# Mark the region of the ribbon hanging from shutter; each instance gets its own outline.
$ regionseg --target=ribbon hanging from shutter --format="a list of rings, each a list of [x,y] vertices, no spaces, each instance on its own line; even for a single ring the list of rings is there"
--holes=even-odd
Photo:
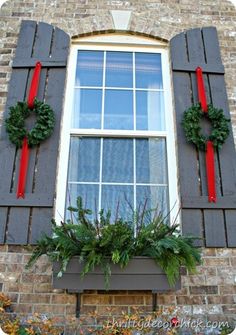
[[[214,27],[192,29],[179,34],[172,38],[171,43],[171,55],[173,75],[173,81],[177,130],[178,166],[181,201],[182,227],[183,234],[188,234],[201,237],[198,244],[208,247],[236,247],[236,159],[234,143],[232,131],[221,149],[217,154],[215,151],[215,173],[217,202],[208,202],[208,191],[206,181],[205,153],[197,150],[194,146],[189,145],[186,140],[185,134],[181,124],[184,111],[192,105],[198,103],[198,91],[195,70],[200,65],[204,74],[204,78],[206,97],[208,102],[213,104],[215,108],[223,109],[226,117],[230,118],[225,84],[224,79],[224,69],[221,60],[217,31]]]
[[[65,32],[46,23],[38,23],[34,21],[22,21],[13,66],[6,106],[5,119],[8,115],[9,106],[14,106],[17,102],[27,99],[36,61],[41,62],[42,66],[37,98],[50,105],[54,112],[56,122],[52,136],[37,147],[30,149],[29,166],[25,188],[25,198],[16,199],[17,184],[20,159],[20,151],[10,142],[4,128],[2,130],[0,144],[0,151],[1,155],[0,164],[1,173],[0,178],[0,243],[17,244],[34,244],[45,233],[50,234],[51,228],[51,220],[53,213],[57,159],[60,128],[60,121],[63,103],[66,69],[70,38]],[[28,118],[27,127],[34,127],[35,121]]]

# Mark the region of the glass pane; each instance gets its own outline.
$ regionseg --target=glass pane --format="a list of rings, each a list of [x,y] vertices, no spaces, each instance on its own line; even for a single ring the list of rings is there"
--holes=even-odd
[[[113,221],[117,218],[123,218],[129,220],[131,220],[133,211],[132,212],[132,208],[134,208],[133,201],[133,186],[129,186],[123,185],[122,186],[116,185],[102,185],[102,203],[101,207],[106,211],[111,210],[111,217]]]
[[[103,163],[102,182],[133,183],[133,139],[111,139],[105,138],[103,141]]]
[[[76,78],[75,85],[78,86],[97,86],[101,87],[102,86],[103,76],[103,63],[104,53],[101,51],[78,51],[77,62],[76,74]]]
[[[153,217],[158,215],[159,214],[160,214],[164,217],[166,217],[168,213],[168,198],[167,187],[147,186],[137,186],[136,193],[137,194],[136,199],[136,206],[138,213],[143,213],[144,210],[146,212],[144,221],[147,225],[150,221]]]
[[[162,89],[163,87],[162,81],[161,60],[161,55],[159,54],[135,53],[136,75],[136,88]]]
[[[132,88],[133,86],[133,80],[132,57],[132,53],[122,52],[107,52],[106,57],[106,82],[105,86],[108,87],[127,87]]]
[[[76,200],[78,196],[81,196],[83,201],[83,207],[85,207],[92,210],[94,214],[89,218],[95,218],[96,216],[96,212],[98,212],[99,196],[99,185],[77,184],[68,184],[67,194],[66,205],[66,209],[70,206],[76,206]],[[67,219],[71,218],[71,214],[67,209],[66,211],[66,219]],[[76,219],[74,222],[76,223]]]
[[[101,120],[102,98],[102,90],[90,89],[75,89],[74,104],[74,114],[72,118],[72,128],[93,128],[97,129],[101,128]]]
[[[126,129],[133,129],[133,92],[129,90],[128,91],[124,90],[106,90],[105,95],[105,104],[104,127],[106,129],[118,129],[122,130]]]
[[[101,141],[97,138],[85,138],[87,137],[82,138],[72,137],[71,140],[70,150],[69,165],[69,171],[68,182],[99,182],[100,157],[100,145]]]
[[[165,184],[167,183],[167,167],[166,146],[165,139],[159,139],[136,139],[136,182],[139,183]]]
[[[158,130],[160,131],[165,130],[165,120],[164,105],[164,101],[163,92],[149,91],[136,91],[136,126],[137,130]]]

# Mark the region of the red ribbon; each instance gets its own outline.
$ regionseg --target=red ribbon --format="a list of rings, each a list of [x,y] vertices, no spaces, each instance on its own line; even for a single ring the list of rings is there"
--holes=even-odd
[[[208,182],[208,201],[211,202],[216,202],[216,196],[215,181],[215,177],[214,158],[214,149],[213,142],[211,141],[207,141],[206,161],[207,178]]]
[[[20,169],[18,182],[17,197],[17,198],[21,198],[20,197],[24,198],[25,194],[24,195],[25,189],[26,179],[28,167],[29,154],[28,141],[26,137],[25,137],[23,141],[22,152],[21,150]]]
[[[27,137],[26,136],[23,140],[23,144],[21,152],[20,166],[20,170],[19,174],[17,192],[17,198],[24,198],[25,196],[25,187],[28,168],[29,154],[29,150]],[[27,104],[28,104],[28,108],[33,109],[34,107],[34,102],[38,92],[39,80],[40,79],[41,67],[42,66],[40,62],[37,62],[36,64],[31,82],[29,94]]]
[[[211,202],[216,202],[216,198],[215,179],[215,175],[214,154],[214,149],[213,142],[211,141],[207,141],[206,150],[206,163],[207,177],[208,197],[208,201]],[[205,91],[203,76],[201,67],[197,67],[196,70],[197,81],[198,95],[199,99],[203,112],[208,113],[207,102]]]
[[[31,109],[33,109],[34,105],[34,101],[36,96],[37,96],[38,91],[39,81],[41,69],[41,63],[39,62],[37,62],[35,66],[35,67],[31,83],[28,99],[28,107]]]
[[[197,81],[198,95],[199,99],[202,109],[206,114],[207,112],[207,101],[205,91],[203,76],[201,67],[197,67],[196,70]]]

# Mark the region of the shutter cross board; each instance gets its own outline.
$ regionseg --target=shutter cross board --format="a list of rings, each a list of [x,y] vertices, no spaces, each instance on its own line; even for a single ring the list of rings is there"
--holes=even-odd
[[[227,118],[230,118],[225,84],[224,79],[224,68],[221,61],[217,32],[214,26],[200,29],[193,29],[179,34],[171,39],[171,54],[176,117],[177,127],[178,160],[182,215],[182,229],[184,234],[189,234],[201,237],[203,239],[197,244],[209,247],[236,247],[236,158],[232,130],[230,130],[230,135],[219,152],[215,152],[215,158],[217,203],[208,203],[205,158],[205,153],[197,150],[195,146],[187,142],[183,128],[181,124],[184,111],[199,101],[197,91],[197,84],[195,71],[197,66],[202,67],[208,103],[212,103],[214,107],[223,109]],[[210,129],[208,124],[203,125],[204,132]]]
[[[53,213],[52,209],[54,204],[56,169],[57,163],[60,123],[62,109],[67,60],[70,40],[68,35],[61,30],[45,23],[37,23],[33,21],[23,21],[21,25],[12,72],[9,88],[4,119],[8,116],[9,107],[15,105],[19,101],[23,101],[27,100],[29,89],[34,68],[36,61],[40,61],[42,64],[38,94],[38,99],[47,103],[51,106],[55,114],[56,122],[53,133],[50,138],[43,142],[39,147],[30,149],[30,156],[26,186],[25,195],[25,199],[17,199],[16,195],[19,167],[20,151],[9,140],[4,125],[2,131],[0,142],[0,154],[1,158],[0,163],[1,178],[0,185],[0,243],[17,244],[25,244],[29,243],[34,244],[39,237],[44,233],[50,233],[51,229],[51,220]],[[29,129],[34,126],[35,120],[33,115],[26,120],[26,124]]]

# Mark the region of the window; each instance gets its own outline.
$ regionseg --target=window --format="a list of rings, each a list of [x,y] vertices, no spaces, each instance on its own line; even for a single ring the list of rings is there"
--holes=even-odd
[[[168,56],[168,51],[160,45],[154,45],[147,39],[141,39],[134,37],[129,38],[115,35],[115,40],[108,36],[109,42],[104,37],[94,41],[81,41],[72,47],[69,69],[64,120],[63,125],[57,194],[56,216],[60,217],[67,216],[65,209],[70,205],[74,205],[77,195],[82,196],[86,207],[92,209],[95,214],[102,208],[106,210],[111,209],[112,217],[119,216],[130,219],[134,210],[151,209],[156,208],[165,215],[171,210],[171,216],[175,215],[177,208],[177,191],[175,150]]]

